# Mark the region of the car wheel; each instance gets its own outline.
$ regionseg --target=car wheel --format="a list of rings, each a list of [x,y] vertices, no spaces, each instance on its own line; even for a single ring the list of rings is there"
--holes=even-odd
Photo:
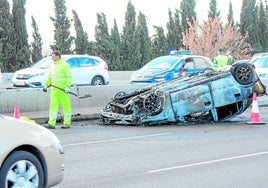
[[[41,164],[37,158],[32,154],[28,152],[24,151],[15,151],[7,158],[2,167],[0,173],[1,174],[0,179],[0,186],[1,188],[22,187],[30,187],[43,188],[44,186],[44,173]]]
[[[97,76],[93,78],[91,84],[92,86],[103,85],[104,85],[104,81],[101,77]]]
[[[154,115],[159,114],[162,110],[163,103],[161,99],[158,96],[154,95],[150,95],[146,97],[143,102],[144,109],[146,109],[147,113],[150,115]]]
[[[253,71],[251,66],[247,64],[237,64],[234,68],[233,75],[235,79],[238,83],[243,85],[247,85],[253,82]]]

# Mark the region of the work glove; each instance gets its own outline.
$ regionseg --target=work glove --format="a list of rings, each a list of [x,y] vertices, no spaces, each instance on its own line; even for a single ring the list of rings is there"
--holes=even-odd
[[[66,87],[65,90],[66,93],[70,93],[71,92],[70,87]]]
[[[43,92],[47,92],[47,87],[43,87]]]

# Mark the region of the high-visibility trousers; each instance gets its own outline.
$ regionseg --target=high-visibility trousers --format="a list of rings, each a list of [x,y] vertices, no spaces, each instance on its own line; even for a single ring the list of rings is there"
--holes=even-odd
[[[64,115],[64,125],[70,125],[71,123],[71,106],[70,95],[67,93],[63,91],[59,90],[52,90],[50,96],[50,100],[49,115],[49,119],[48,124],[49,124],[55,127],[57,118],[59,107],[61,105]]]

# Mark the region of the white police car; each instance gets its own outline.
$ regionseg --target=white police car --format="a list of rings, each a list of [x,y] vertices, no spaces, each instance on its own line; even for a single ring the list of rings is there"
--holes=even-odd
[[[146,64],[140,69],[134,72],[133,73],[130,80],[130,83],[155,83],[164,81],[168,81],[175,78],[191,75],[191,74],[201,72],[207,69],[212,69],[213,65],[212,61],[208,58],[203,56],[193,55],[191,50],[184,50],[182,51],[171,51],[169,55],[157,57]]]

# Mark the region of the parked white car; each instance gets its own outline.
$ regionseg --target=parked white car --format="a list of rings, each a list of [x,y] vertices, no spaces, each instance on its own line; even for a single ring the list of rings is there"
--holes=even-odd
[[[24,187],[31,188],[51,187],[58,184],[63,180],[64,164],[64,150],[61,145],[59,139],[49,130],[37,124],[24,120],[6,116],[0,115],[0,141],[1,145],[0,150],[0,188]]]
[[[73,79],[73,85],[79,85],[77,86],[85,85],[89,85],[93,86],[100,85],[109,85],[109,79],[108,66],[106,62],[101,58],[96,56],[82,55],[61,55],[62,59],[70,65],[72,73]],[[13,86],[18,87],[25,87],[40,88],[44,87],[45,82],[47,78],[50,64],[53,62],[50,56],[42,59],[35,63],[29,68],[23,69],[16,71],[12,78],[12,82]]]
[[[264,85],[265,85],[267,89],[268,87],[268,55],[267,51],[266,53],[261,53],[254,55],[250,61],[248,62],[254,65],[255,67],[256,72]]]

